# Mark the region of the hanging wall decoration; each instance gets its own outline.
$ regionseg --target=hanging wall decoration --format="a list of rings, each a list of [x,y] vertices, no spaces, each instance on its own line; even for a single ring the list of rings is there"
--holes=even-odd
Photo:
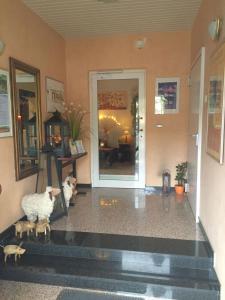
[[[180,82],[179,78],[157,78],[156,81],[156,85],[155,90],[156,88],[155,95],[155,114],[161,114],[178,113],[179,111],[179,96]]]
[[[63,112],[64,110],[63,104],[64,100],[64,85],[62,82],[55,80],[51,78],[46,77],[46,94],[47,108],[47,112],[51,112],[52,113],[57,111],[59,112]]]
[[[8,71],[0,70],[0,137],[5,137],[12,136],[12,132],[11,113],[11,101],[10,97],[9,78],[9,73]]]
[[[127,109],[128,95],[127,91],[103,91],[105,92],[98,93],[98,109],[101,110],[112,110],[123,109]]]

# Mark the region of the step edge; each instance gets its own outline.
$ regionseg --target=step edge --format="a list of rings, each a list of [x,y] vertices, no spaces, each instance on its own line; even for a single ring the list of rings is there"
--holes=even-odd
[[[194,284],[198,283],[203,284],[203,283],[207,284],[208,282],[212,284],[215,288],[199,288],[187,287],[186,285],[182,284],[184,282],[185,278],[163,276],[150,276],[149,280],[153,280],[154,281],[156,280],[160,282],[161,281],[165,280],[163,283],[135,281],[136,284],[141,285],[146,285],[150,284],[165,286],[163,285],[181,288],[185,288],[197,290],[210,291],[218,291],[220,290],[220,286],[219,282],[204,280],[196,281],[195,279],[189,280],[188,281]],[[125,278],[123,279],[117,279],[114,277],[110,278],[102,277],[102,276],[106,275],[106,272],[101,272],[100,276],[94,276],[94,271],[92,271],[90,275],[69,274],[63,273],[49,273],[45,271],[40,270],[41,269],[39,266],[39,270],[34,273],[25,267],[26,268],[20,271],[17,268],[16,273],[20,272],[24,273],[28,275],[41,275],[45,274],[46,276],[53,277],[57,276],[63,278],[63,277],[78,278],[84,278],[95,279],[112,281],[112,280],[121,282],[134,283],[134,281]],[[172,284],[166,283],[167,280],[171,280],[172,279],[174,283],[174,281],[178,281],[179,285]],[[4,275],[4,269],[0,270],[0,279],[5,276]],[[5,273],[8,274],[8,271],[14,270],[14,266],[10,264],[10,269]],[[120,276],[124,276],[131,277],[128,273]],[[114,276],[116,276],[116,275],[115,271],[114,273],[110,273]],[[45,269],[44,266],[43,269]]]

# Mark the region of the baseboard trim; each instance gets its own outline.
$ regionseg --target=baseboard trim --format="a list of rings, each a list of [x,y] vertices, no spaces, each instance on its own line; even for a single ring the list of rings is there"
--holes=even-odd
[[[92,184],[90,183],[91,184],[78,183],[77,186],[77,188],[92,188]],[[162,187],[160,186],[147,186],[146,184],[145,188],[147,189],[148,188],[153,188],[157,191],[162,191]],[[171,187],[171,191],[175,191],[175,188],[173,187]]]
[[[199,219],[199,223],[198,223],[201,230],[204,238],[208,245],[207,250],[209,251],[208,255],[209,254],[215,253],[214,252],[209,239],[202,223],[200,217]]]
[[[157,191],[162,191],[162,186],[147,186],[146,184],[145,188],[147,189],[148,188],[152,188],[156,190]],[[175,191],[175,188],[173,187],[170,188],[171,191]]]
[[[88,184],[78,183],[77,186],[78,190],[80,188],[92,188],[92,184]]]

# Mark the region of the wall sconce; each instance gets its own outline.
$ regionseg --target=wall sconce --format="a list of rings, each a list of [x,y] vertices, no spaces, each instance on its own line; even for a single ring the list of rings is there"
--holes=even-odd
[[[124,130],[125,142],[125,143],[129,143],[128,142],[129,131],[128,130]]]
[[[138,49],[143,49],[145,47],[146,41],[148,39],[144,38],[142,39],[136,40],[135,43],[135,47]]]
[[[220,18],[216,18],[212,20],[209,24],[208,28],[209,36],[210,36],[213,41],[214,39],[214,41],[219,39],[220,34],[222,26],[222,19]]]
[[[1,40],[0,41],[0,55],[2,55],[4,51],[5,47],[5,43]]]

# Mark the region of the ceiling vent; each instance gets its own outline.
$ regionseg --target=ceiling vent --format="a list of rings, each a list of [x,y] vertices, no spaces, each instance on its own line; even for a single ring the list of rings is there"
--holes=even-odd
[[[97,2],[98,2],[106,4],[110,4],[120,2],[117,0],[97,0]]]

